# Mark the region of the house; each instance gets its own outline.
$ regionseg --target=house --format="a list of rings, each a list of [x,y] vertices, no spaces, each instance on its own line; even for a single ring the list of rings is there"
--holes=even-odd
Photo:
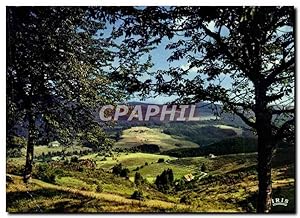
[[[189,174],[184,175],[184,178],[186,182],[189,182],[193,180],[194,178],[194,177],[191,173]]]
[[[53,142],[49,142],[48,145],[50,147],[59,147],[60,145],[61,144],[57,141],[51,141]]]
[[[217,157],[213,154],[209,154],[208,157],[212,159],[216,158]]]

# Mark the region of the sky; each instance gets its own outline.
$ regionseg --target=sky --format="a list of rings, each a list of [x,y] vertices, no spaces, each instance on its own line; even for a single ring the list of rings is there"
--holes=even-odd
[[[187,69],[189,65],[189,64],[186,58],[177,61],[177,60],[173,62],[169,62],[167,61],[168,57],[172,54],[171,50],[166,49],[166,45],[172,42],[176,42],[179,39],[176,35],[173,39],[169,40],[165,37],[159,45],[158,47],[151,51],[152,60],[154,64],[153,71],[167,69],[170,67],[179,67],[183,69]],[[158,104],[162,104],[174,101],[176,98],[176,96],[171,96],[161,95],[154,98],[148,98],[142,102]],[[187,78],[191,79],[195,77],[197,74],[197,70],[196,68],[192,68],[187,76]],[[227,76],[222,83],[224,87],[230,87],[231,85],[231,79]],[[214,23],[211,23],[208,25],[209,29],[213,30],[214,28]],[[138,98],[133,98],[129,101],[140,101],[140,99]],[[222,30],[221,34],[226,34],[226,30]],[[206,77],[203,74],[204,78]],[[147,78],[149,77],[144,77]]]
[[[152,67],[151,71],[154,72],[158,70],[166,70],[172,67],[179,67],[185,70],[189,65],[187,59],[185,58],[171,62],[166,61],[170,56],[172,54],[172,50],[166,49],[167,44],[175,42],[180,38],[176,36],[169,40],[166,36],[158,46],[149,53],[151,55],[154,66]],[[143,100],[136,96],[131,97],[129,101],[139,101],[149,103],[158,104],[162,104],[174,101],[176,98],[176,96],[171,96],[161,95],[154,98],[153,97],[149,97]],[[197,68],[192,68],[189,73],[186,77],[190,79],[194,78],[197,74]],[[228,77],[226,77],[223,82],[224,87],[231,87],[231,79]],[[103,30],[104,36],[109,36],[112,30],[112,26],[108,26],[107,30]],[[213,21],[207,25],[209,29],[213,30],[215,29]],[[149,79],[150,77],[145,71],[145,75],[140,78],[143,80]],[[221,34],[225,35],[228,34],[226,30],[222,28]],[[183,21],[179,21],[179,23],[181,22]]]

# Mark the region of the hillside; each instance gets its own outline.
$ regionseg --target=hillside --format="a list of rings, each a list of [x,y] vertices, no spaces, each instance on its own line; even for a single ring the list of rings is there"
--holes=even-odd
[[[8,212],[13,213],[28,212],[35,213],[44,212],[42,213],[62,212],[67,213],[82,212],[86,213],[93,212],[163,212],[183,212],[188,210],[188,206],[160,200],[150,200],[146,201],[132,200],[120,195],[108,193],[98,193],[94,191],[88,191],[80,189],[71,188],[67,186],[56,185],[48,183],[35,179],[31,180],[30,184],[25,186],[20,176],[8,175],[13,179],[7,186]]]
[[[202,157],[194,157],[178,158],[156,154],[114,152],[110,155],[101,155],[96,153],[82,156],[77,160],[66,161],[36,162],[34,169],[34,178],[27,186],[21,181],[22,165],[14,165],[15,162],[10,159],[7,166],[7,211],[12,212],[102,212],[188,212],[254,212],[255,198],[257,192],[256,153],[228,155],[218,156],[214,158]],[[288,197],[290,201],[290,206],[282,209],[289,211],[294,211],[294,169],[293,165],[294,161],[291,157],[293,151],[284,149],[277,152],[273,162],[273,188],[276,195]],[[175,182],[170,192],[164,193],[158,190],[154,183],[157,175],[166,169],[173,169]],[[129,169],[129,179],[112,174],[111,168],[118,164]],[[139,186],[134,184],[134,176],[138,171],[147,182]],[[143,200],[130,199],[135,190],[143,193]],[[190,182],[184,182],[183,175],[192,174],[195,178]],[[200,167],[206,165],[206,174],[202,173]],[[19,162],[24,164],[24,159]],[[182,198],[187,199],[183,203]]]
[[[115,145],[116,148],[132,148],[140,145],[147,144],[153,144],[158,145],[161,151],[172,150],[170,149],[186,147],[184,148],[198,147],[198,145],[181,137],[177,137],[163,133],[161,129],[159,128],[137,127],[132,127],[132,128],[124,130],[122,133],[121,138]]]
[[[211,154],[220,155],[235,154],[244,153],[248,153],[257,152],[257,139],[253,138],[231,137],[233,138],[226,138],[224,139],[208,145],[196,148],[182,148],[174,149],[163,152],[163,154],[164,154],[176,157],[190,157],[203,156],[207,156]]]

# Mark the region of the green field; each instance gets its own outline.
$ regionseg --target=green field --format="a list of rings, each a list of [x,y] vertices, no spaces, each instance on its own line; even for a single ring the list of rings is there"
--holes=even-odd
[[[45,213],[58,212],[131,212],[184,212],[189,210],[189,207],[183,204],[175,203],[171,201],[152,199],[145,201],[132,200],[121,195],[109,193],[108,192],[100,193],[78,189],[60,185],[56,185],[33,179],[29,185],[24,185],[20,177],[16,176],[10,176],[14,179],[12,183],[8,184],[7,193],[7,200],[9,204],[7,210],[9,213],[32,212],[47,212]]]
[[[125,166],[130,170],[130,179],[133,180],[133,177],[136,171],[134,171],[137,167],[141,168],[139,171],[145,179],[146,178],[149,182],[153,182],[157,175],[164,170],[169,168],[173,169],[174,174],[175,178],[180,178],[184,175],[195,171],[194,167],[179,165],[175,163],[173,165],[173,161],[176,161],[177,158],[172,157],[165,155],[152,154],[142,153],[114,153],[114,157],[106,157],[106,160],[101,160],[105,157],[94,154],[83,156],[79,159],[91,159],[96,161],[97,167],[108,170],[112,168],[115,165],[120,163]],[[162,163],[156,163],[161,157],[166,161]],[[144,164],[147,163],[147,165]]]
[[[257,153],[223,155],[212,158],[205,156],[178,158],[166,155],[159,154],[120,152],[115,151],[107,153],[92,153],[80,156],[78,161],[72,162],[70,156],[64,160],[53,158],[46,162],[35,160],[33,178],[29,184],[25,185],[21,178],[25,161],[25,156],[7,159],[7,175],[10,175],[12,181],[7,182],[7,211],[12,212],[253,212],[254,210],[258,184],[256,168],[257,160]],[[293,153],[291,149],[279,149],[274,158],[272,175],[274,194],[288,196],[291,204],[283,210],[294,211],[294,182],[295,182]],[[140,144],[159,143],[163,151],[176,146],[171,143],[185,143],[182,139],[161,133],[159,129],[152,129],[139,127],[125,130],[121,139],[116,146],[130,141],[133,143],[129,147]],[[155,184],[156,177],[167,169],[172,169],[175,181],[185,181],[184,176],[191,173],[194,177],[193,181],[185,182],[184,188],[166,193],[159,191]],[[35,151],[35,157],[45,153],[62,151],[63,147],[36,146]],[[112,174],[112,168],[119,163],[130,171],[127,178]],[[144,185],[135,185],[134,178],[136,171],[140,173],[145,180]],[[131,195],[136,191],[143,192],[143,200],[132,200]],[[73,146],[63,149],[70,152],[89,149],[78,146]],[[81,161],[90,161],[96,164],[94,168],[83,165]],[[180,202],[183,197],[187,197],[189,201],[184,203]],[[203,164],[206,168],[206,173],[200,172]],[[198,146],[189,142],[185,146]],[[47,167],[39,171],[39,166]],[[159,158],[164,161],[158,162]]]
[[[257,179],[255,170],[256,158],[257,153],[219,156],[213,159],[204,157],[184,158],[175,158],[163,155],[139,153],[114,153],[113,157],[109,157],[104,161],[96,154],[82,156],[81,159],[96,160],[97,169],[85,169],[81,171],[62,165],[58,168],[59,161],[53,161],[53,169],[63,171],[58,174],[52,184],[34,178],[29,185],[25,186],[20,177],[14,176],[13,167],[7,170],[13,178],[13,183],[7,183],[8,211],[13,212],[36,212],[40,210],[44,212],[109,212],[113,211],[118,212],[183,212],[187,211],[194,212],[245,212],[250,208],[243,202],[252,202],[253,196],[257,191]],[[191,173],[196,176],[199,172],[199,167],[204,163],[207,167],[207,173],[214,179],[209,182],[205,178],[198,181],[194,181],[189,189],[168,194],[157,191],[153,183],[157,175],[165,169],[169,168],[173,170],[176,179],[180,179],[184,174]],[[293,165],[286,165],[273,168],[273,187],[277,193],[286,194],[293,201],[294,182]],[[129,180],[113,175],[110,171],[111,167],[119,163],[130,169]],[[149,183],[138,187],[133,184],[133,175],[138,171],[133,171],[136,167],[140,167],[139,171]],[[142,201],[131,200],[130,196],[136,190],[142,190],[146,199]],[[182,196],[188,196],[192,199],[191,204],[180,204],[179,202]],[[165,162],[157,163],[158,158],[164,158]],[[101,192],[97,189],[100,184]],[[34,197],[28,196],[27,191]],[[284,173],[287,168],[289,174]],[[144,166],[146,161],[148,165]]]
[[[161,151],[164,151],[173,149],[178,148],[199,147],[197,144],[179,137],[177,137],[162,133],[162,130],[159,128],[137,127],[133,127],[131,128],[123,131],[121,136],[121,140],[118,141],[115,145],[115,147],[124,148],[131,148],[139,145],[146,144],[154,144],[159,146]]]
[[[34,150],[34,154],[36,157],[42,155],[42,153],[47,154],[51,152],[59,152],[63,151],[67,152],[71,152],[78,151],[76,152],[87,150],[91,150],[90,148],[81,146],[80,145],[76,145],[65,147],[61,146],[55,147],[50,147],[45,145],[41,145],[39,146],[35,146]],[[27,155],[26,154],[26,149],[23,148],[22,151],[23,156]]]

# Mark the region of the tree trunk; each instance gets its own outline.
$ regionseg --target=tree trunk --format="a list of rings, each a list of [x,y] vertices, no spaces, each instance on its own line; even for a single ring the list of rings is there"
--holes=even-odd
[[[32,176],[32,169],[34,153],[34,149],[35,125],[35,119],[34,115],[30,112],[28,118],[29,123],[28,126],[28,136],[27,145],[26,162],[24,171],[23,180],[26,184],[28,181]]]
[[[268,213],[271,211],[272,189],[271,169],[272,169],[271,165],[272,157],[272,148],[271,139],[267,137],[266,137],[268,130],[266,130],[265,135],[261,135],[264,133],[258,134],[258,170],[259,190],[257,202],[257,212],[260,213]]]
[[[271,126],[272,119],[272,115],[267,106],[266,93],[266,89],[262,84],[258,84],[256,88],[256,104],[255,109],[256,123],[256,127],[258,139],[258,169],[257,167],[259,184],[258,188],[257,211],[259,213],[269,213],[271,210],[272,194],[271,161],[272,163],[273,148],[274,146],[272,138],[272,124]]]

